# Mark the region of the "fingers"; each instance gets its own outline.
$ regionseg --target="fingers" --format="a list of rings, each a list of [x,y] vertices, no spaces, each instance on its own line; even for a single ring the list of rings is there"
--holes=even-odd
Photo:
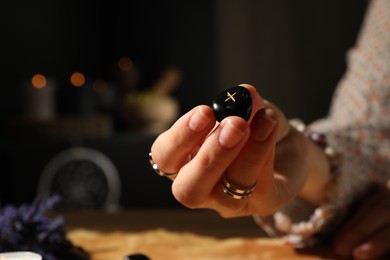
[[[222,175],[238,154],[248,138],[249,134],[249,127],[246,121],[238,117],[228,117],[222,121],[220,125],[208,137],[202,145],[198,152],[192,160],[182,167],[172,186],[172,191],[176,199],[184,205],[191,208],[200,207],[205,207],[208,200],[213,189],[219,181]]]
[[[367,200],[355,215],[344,227],[337,236],[334,242],[335,251],[340,255],[347,257],[353,254],[357,259],[371,258],[375,258],[375,256],[379,256],[390,250],[390,246],[388,242],[390,238],[390,207],[389,203],[390,195],[390,191],[382,189]]]
[[[194,150],[196,151],[213,128],[216,123],[214,114],[211,108],[205,105],[201,105],[193,109],[178,120],[176,122],[170,129],[159,136],[154,143],[151,149],[153,160],[159,167],[160,170],[171,173],[178,172],[183,165],[188,162],[188,157]],[[241,85],[250,91],[252,98],[252,113],[251,118],[253,118],[255,112],[264,106],[262,99],[253,86],[246,84]]]
[[[225,174],[226,179],[238,187],[249,188],[256,184],[257,186],[249,199],[251,199],[258,194],[262,194],[267,193],[272,186],[273,178],[273,166],[268,162],[273,162],[274,151],[273,147],[275,146],[277,123],[278,124],[277,120],[270,115],[271,111],[263,109],[256,113],[252,121],[250,128],[250,136],[244,147],[241,150],[239,154],[228,168]],[[236,201],[230,198],[221,192],[220,184],[218,185],[214,191],[215,203],[221,205],[226,212],[219,212],[227,218],[230,212],[237,216],[238,211],[248,203],[246,200],[240,201]],[[258,205],[262,204],[260,200],[254,204]],[[261,199],[261,196],[256,198],[256,200]]]
[[[261,109],[254,117],[250,129],[250,136],[247,128],[245,129],[246,124],[243,124],[241,138],[237,132],[230,133],[229,140],[235,138],[234,146],[227,147],[221,143],[216,142],[221,132],[226,130],[227,122],[223,121],[220,125],[226,129],[218,129],[210,136],[192,161],[183,167],[173,183],[173,192],[177,200],[188,207],[203,207],[212,208],[220,213],[223,217],[242,216],[252,214],[260,207],[264,207],[264,210],[272,210],[272,206],[267,208],[267,204],[273,204],[272,197],[273,193],[273,160],[277,128],[277,121],[273,118],[265,111]],[[221,179],[224,173],[230,183],[243,189],[250,189],[256,181],[258,185],[250,198],[240,200],[234,199],[224,193]],[[229,118],[236,123],[243,123],[242,119],[238,118]]]
[[[163,133],[156,139],[151,148],[154,163],[157,163],[160,169],[166,172],[178,172],[181,167],[188,161],[188,157],[195,148],[200,145],[215,125],[215,117],[211,108],[204,105],[196,107],[183,116],[178,120],[175,123],[169,130]]]
[[[250,119],[249,118],[248,122],[251,122],[253,118],[257,111],[265,107],[264,101],[263,100],[260,95],[254,87],[248,84],[240,84],[239,86],[245,87],[246,88],[250,91],[252,99],[252,113]]]
[[[276,119],[270,116],[271,111],[264,109],[256,113],[250,127],[251,134],[250,138],[240,153],[237,159],[229,167],[227,175],[228,179],[239,186],[250,186],[257,181],[258,175],[263,167],[267,156],[263,156],[269,153],[272,146],[275,145],[274,140],[270,139],[269,138],[273,132],[278,123]]]
[[[240,201],[224,194],[221,180],[224,173],[231,183],[240,187],[252,187],[254,183],[260,182],[259,188],[254,191],[257,199],[264,198],[264,193],[269,193],[273,178],[273,164],[278,125],[276,114],[264,109],[265,105],[254,87],[247,85],[242,85],[250,91],[252,96],[252,113],[249,123],[239,117],[232,116],[225,119],[217,126],[213,112],[208,106],[198,106],[179,119],[172,127],[157,138],[152,147],[153,160],[163,172],[178,172],[172,183],[172,192],[176,199],[184,205],[190,208],[208,207],[216,210],[224,215],[248,215],[255,212],[250,212],[249,199]],[[188,161],[189,153],[194,156]],[[253,205],[258,204],[252,200]]]
[[[352,254],[353,254],[354,258],[359,259],[377,259],[384,256],[385,254],[390,252],[390,247],[389,243],[390,235],[390,227],[389,225],[384,228],[380,230],[371,237],[366,241],[360,245],[356,246],[353,250]]]
[[[268,100],[264,100],[264,104],[266,108],[269,108],[273,110],[275,114],[278,119],[279,123],[279,127],[277,137],[277,142],[279,142],[287,136],[291,129],[289,122],[281,110],[275,105],[269,101]]]

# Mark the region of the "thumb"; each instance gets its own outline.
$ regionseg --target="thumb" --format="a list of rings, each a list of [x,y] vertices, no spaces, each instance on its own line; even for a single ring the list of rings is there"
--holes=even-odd
[[[277,135],[276,140],[277,143],[283,139],[287,136],[291,128],[289,123],[283,112],[275,105],[267,100],[263,99],[259,93],[257,92],[256,88],[249,84],[242,84],[238,85],[247,88],[250,92],[252,99],[252,111],[250,119],[248,121],[249,125],[257,111],[262,109],[265,108],[269,108],[273,110],[275,115],[275,119],[279,122],[279,126]]]
[[[256,88],[251,85],[247,84],[242,84],[238,85],[244,87],[248,89],[251,95],[252,99],[252,110],[250,118],[248,121],[249,125],[252,120],[257,111],[258,111],[261,109],[265,108],[265,104],[262,98],[258,92],[257,92]]]
[[[273,110],[275,115],[275,117],[279,123],[279,127],[277,135],[276,142],[278,143],[288,135],[291,129],[290,123],[289,122],[282,111],[275,105],[267,100],[265,100],[263,101],[266,108],[269,108]]]

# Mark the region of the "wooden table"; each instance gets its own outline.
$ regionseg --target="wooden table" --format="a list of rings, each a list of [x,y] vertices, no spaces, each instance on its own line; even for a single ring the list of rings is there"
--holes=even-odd
[[[62,212],[61,215],[65,216],[69,238],[76,244],[81,246],[92,254],[92,260],[121,260],[126,255],[140,252],[147,255],[153,260],[178,259],[182,260],[189,259],[213,259],[246,259],[338,259],[332,253],[331,249],[323,247],[309,250],[296,250],[286,245],[282,245],[278,240],[267,237],[263,231],[256,225],[251,217],[232,219],[224,219],[214,212],[209,210],[191,210],[174,209],[170,210],[136,210],[112,213],[104,212]]]

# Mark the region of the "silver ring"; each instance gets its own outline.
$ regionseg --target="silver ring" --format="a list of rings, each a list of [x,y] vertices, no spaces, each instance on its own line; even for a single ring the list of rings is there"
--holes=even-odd
[[[229,182],[224,174],[222,177],[223,192],[227,195],[234,199],[239,199],[237,200],[248,198],[255,189],[256,185],[256,183],[250,187],[248,188],[242,188],[237,186],[230,183]]]
[[[160,176],[167,177],[172,176],[178,174],[176,173],[167,173],[159,169],[158,165],[153,161],[152,157],[152,153],[149,153],[149,161],[154,171]]]

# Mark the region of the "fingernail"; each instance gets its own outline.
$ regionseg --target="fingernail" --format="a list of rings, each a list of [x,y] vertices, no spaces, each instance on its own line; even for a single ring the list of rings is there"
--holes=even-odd
[[[277,121],[269,115],[273,113],[271,109],[263,109],[256,114],[252,122],[252,134],[255,140],[262,142],[266,140],[269,137],[277,123]]]
[[[195,132],[199,132],[205,129],[210,122],[211,122],[212,118],[207,115],[202,109],[203,108],[198,108],[197,111],[194,112],[190,119],[189,124],[190,129]]]
[[[219,135],[219,141],[220,145],[226,148],[232,148],[234,147],[241,141],[245,134],[245,127],[246,127],[245,123],[241,124],[233,123],[232,119],[227,119],[225,123],[222,127],[222,129]]]

